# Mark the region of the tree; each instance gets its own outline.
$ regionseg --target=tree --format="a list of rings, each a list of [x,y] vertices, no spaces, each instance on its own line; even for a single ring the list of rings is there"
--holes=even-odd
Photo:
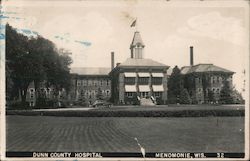
[[[99,87],[97,91],[96,98],[99,100],[103,100],[104,99],[103,96],[102,91]]]
[[[180,94],[180,103],[183,104],[191,104],[191,99],[189,94],[186,88],[182,88]]]
[[[238,104],[244,104],[244,99],[242,95],[237,89],[233,88],[232,92],[233,102],[233,103]]]
[[[27,89],[30,83],[34,82],[38,99],[41,95],[39,88],[45,82],[47,87],[52,87],[56,90],[55,94],[58,95],[60,90],[65,89],[68,91],[70,87],[70,72],[69,66],[72,62],[70,56],[70,52],[63,49],[58,50],[52,42],[40,36],[33,38],[29,38],[23,35],[16,32],[12,27],[7,24],[6,27],[6,69],[8,69],[7,78],[12,80],[13,85],[8,84],[8,96],[11,96],[12,93],[16,93],[17,96],[20,90],[22,101],[24,104],[26,101],[26,97]]]
[[[31,63],[30,58],[30,54],[28,50],[28,38],[22,35],[17,33],[12,27],[7,24],[6,27],[6,66],[10,73],[7,74],[9,74],[6,80],[11,79],[13,83],[15,88],[9,89],[7,89],[9,93],[15,92],[17,96],[18,95],[20,90],[21,100],[24,105],[26,101],[26,97],[27,89],[29,85],[32,80],[30,74],[32,71],[32,69],[30,69]]]
[[[225,80],[223,82],[223,86],[220,93],[220,103],[225,104],[232,104],[233,102],[232,91],[233,93],[232,89],[229,84],[229,81]]]
[[[180,97],[181,85],[181,80],[180,69],[176,65],[173,69],[173,71],[171,75],[170,76],[168,83],[168,99],[170,103],[179,103],[178,101]]]
[[[209,89],[208,92],[208,103],[215,102],[215,96],[212,90]]]
[[[64,88],[68,94],[70,87],[71,83],[70,81],[71,79],[69,66],[72,62],[72,61],[69,55],[72,54],[67,51],[60,52],[58,51],[57,50],[58,54],[54,54],[51,59],[47,59],[45,62],[45,63],[47,66],[46,70],[47,76],[47,85],[48,87],[53,86],[53,87],[55,90],[55,95],[58,95],[59,91],[63,89]]]
[[[204,100],[209,102],[210,101],[215,99],[211,97],[215,97],[212,95],[214,94],[210,92],[213,92],[209,90],[208,91],[207,95],[205,91],[208,89],[209,85],[210,87],[210,79],[209,81],[210,77],[210,74],[208,73],[202,73],[201,76],[202,84],[202,88],[203,92]]]
[[[7,64],[5,69],[6,79],[6,99],[7,101],[11,100],[14,96],[14,91],[13,93],[14,85],[14,84],[11,77],[11,70],[10,70],[8,65]]]

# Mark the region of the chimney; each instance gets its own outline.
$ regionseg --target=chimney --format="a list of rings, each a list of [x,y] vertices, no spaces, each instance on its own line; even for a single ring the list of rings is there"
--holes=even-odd
[[[111,70],[115,69],[114,68],[114,52],[111,52]]]
[[[190,66],[193,66],[193,46],[190,46]]]

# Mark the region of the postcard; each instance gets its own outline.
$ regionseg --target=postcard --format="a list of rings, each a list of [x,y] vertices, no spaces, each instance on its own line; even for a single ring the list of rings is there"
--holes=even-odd
[[[0,27],[0,64],[1,78],[0,82],[1,100],[1,160],[147,160],[249,160],[249,18],[249,1],[241,0],[236,1],[230,0],[151,0],[147,1],[127,0],[122,1],[108,0],[83,1],[55,0],[51,1],[45,0],[5,0],[1,2]]]

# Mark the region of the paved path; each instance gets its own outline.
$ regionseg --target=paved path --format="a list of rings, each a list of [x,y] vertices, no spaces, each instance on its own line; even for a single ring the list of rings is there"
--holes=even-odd
[[[35,109],[31,111],[87,111],[95,108],[89,108],[83,107],[85,108],[78,107],[74,107],[76,108],[64,108],[50,109]]]
[[[137,106],[125,105],[123,106],[112,106],[112,107],[107,109],[107,108],[100,107],[96,108],[90,107],[84,107],[74,106],[69,108],[65,108],[47,109],[34,109],[31,111],[79,111],[98,110],[109,110],[121,111],[119,110],[126,111],[136,111],[155,110],[170,110],[168,111],[177,110],[215,110],[219,109],[228,110],[240,110],[245,108],[245,106],[243,105],[216,105],[218,106],[214,105],[165,105],[147,106]]]

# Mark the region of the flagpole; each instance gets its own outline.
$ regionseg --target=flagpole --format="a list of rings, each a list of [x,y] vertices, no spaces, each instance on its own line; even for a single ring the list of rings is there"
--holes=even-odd
[[[136,18],[135,22],[136,20],[135,29],[137,33],[138,30],[138,25],[137,16]]]
[[[137,23],[137,16],[136,18],[132,23],[130,26],[130,27],[134,27],[135,28],[135,32],[139,31],[138,30]]]

